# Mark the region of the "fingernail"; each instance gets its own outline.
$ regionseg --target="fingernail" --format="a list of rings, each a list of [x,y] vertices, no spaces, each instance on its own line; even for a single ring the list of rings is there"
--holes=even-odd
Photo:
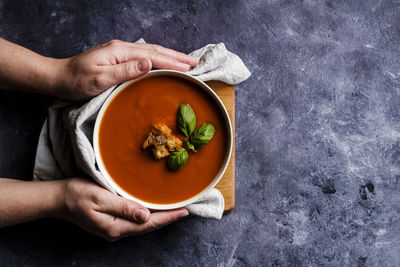
[[[150,214],[148,211],[141,209],[137,209],[135,212],[135,219],[140,222],[146,222]]]
[[[145,72],[149,70],[150,69],[150,65],[148,60],[144,59],[145,60],[141,60],[137,62],[137,68],[139,71],[140,72]]]
[[[184,210],[184,213],[183,211],[180,217],[182,218],[188,216],[189,214],[188,210]]]

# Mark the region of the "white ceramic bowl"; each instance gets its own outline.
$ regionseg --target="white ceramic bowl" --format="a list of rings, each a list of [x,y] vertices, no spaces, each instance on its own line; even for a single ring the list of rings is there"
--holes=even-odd
[[[156,210],[166,210],[180,208],[195,202],[205,195],[217,184],[223,175],[228,165],[231,156],[233,143],[233,135],[231,122],[227,111],[221,100],[211,88],[205,83],[190,75],[181,72],[168,70],[154,70],[137,79],[125,82],[116,88],[105,101],[98,114],[95,125],[93,136],[93,142],[96,160],[98,166],[102,174],[107,181],[116,192],[123,197],[137,202],[148,208]],[[99,149],[99,130],[101,121],[104,113],[109,104],[118,93],[139,80],[154,76],[158,76],[161,75],[165,75],[177,77],[188,80],[198,85],[199,87],[210,95],[217,105],[224,118],[225,122],[228,141],[227,148],[224,161],[217,176],[213,180],[208,187],[196,195],[187,200],[176,203],[168,204],[156,204],[143,201],[134,197],[121,188],[111,177],[103,164]]]

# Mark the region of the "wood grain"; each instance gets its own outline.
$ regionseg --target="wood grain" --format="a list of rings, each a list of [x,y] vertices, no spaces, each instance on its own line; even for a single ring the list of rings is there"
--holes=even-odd
[[[224,175],[216,186],[217,189],[220,190],[224,197],[225,201],[225,207],[224,211],[229,212],[233,210],[235,206],[235,139],[233,143],[233,148],[231,158],[228,166]],[[235,132],[235,90],[234,86],[228,85],[222,82],[216,81],[210,81],[206,83],[216,92],[224,104],[229,114],[232,123],[233,131],[233,137]]]

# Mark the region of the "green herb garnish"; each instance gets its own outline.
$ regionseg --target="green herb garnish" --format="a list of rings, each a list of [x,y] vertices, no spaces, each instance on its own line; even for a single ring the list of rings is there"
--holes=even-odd
[[[212,124],[208,123],[204,123],[198,128],[194,131],[190,138],[190,140],[191,144],[198,148],[202,147],[203,146],[209,142],[212,138],[215,132],[215,128]]]
[[[177,125],[179,130],[188,138],[190,137],[194,130],[196,125],[196,117],[194,112],[192,108],[187,104],[181,104],[179,107],[178,112]]]
[[[167,161],[168,167],[172,170],[178,170],[183,167],[186,163],[189,157],[189,151],[197,152],[195,148],[200,148],[209,142],[212,138],[216,130],[214,126],[209,123],[205,123],[195,130],[196,122],[196,117],[194,112],[192,108],[187,104],[181,104],[178,109],[177,126],[180,131],[187,139],[184,140],[184,148],[180,148],[172,152],[169,156]]]
[[[184,147],[188,150],[190,150],[194,152],[197,152],[195,149],[194,145],[189,142],[189,141],[185,139],[184,142]]]
[[[167,163],[169,168],[172,170],[177,170],[183,167],[186,163],[188,159],[189,155],[185,148],[180,148],[174,151],[169,155]]]

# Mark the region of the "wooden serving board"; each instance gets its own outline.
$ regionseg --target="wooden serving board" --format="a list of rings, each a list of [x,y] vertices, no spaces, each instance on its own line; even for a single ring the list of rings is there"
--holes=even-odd
[[[225,201],[225,213],[229,212],[233,210],[235,206],[235,140],[233,140],[233,148],[231,158],[228,166],[225,173],[219,182],[215,187],[223,194]],[[210,81],[206,82],[215,92],[220,98],[224,104],[229,114],[232,123],[233,133],[233,137],[235,137],[235,90],[234,86],[228,85],[222,82],[216,81]]]

